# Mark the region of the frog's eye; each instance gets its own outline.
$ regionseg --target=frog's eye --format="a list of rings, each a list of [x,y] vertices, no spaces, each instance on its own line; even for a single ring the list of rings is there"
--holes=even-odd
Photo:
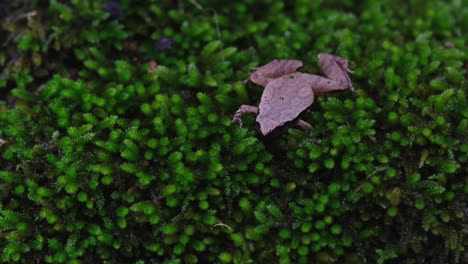
[[[113,1],[109,1],[104,3],[101,5],[101,10],[110,14],[110,18],[115,19],[117,19],[123,16],[124,16],[123,10],[119,4],[119,3]]]
[[[256,73],[255,73],[251,75],[251,80],[253,81],[259,79],[259,75]]]
[[[171,38],[162,36],[164,37],[162,37],[158,38],[154,43],[156,50],[160,51],[164,51],[169,49],[172,47],[173,41]]]

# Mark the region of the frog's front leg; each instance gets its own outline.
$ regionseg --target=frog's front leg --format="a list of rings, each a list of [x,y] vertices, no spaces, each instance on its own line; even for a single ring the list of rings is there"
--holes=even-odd
[[[238,123],[240,128],[242,127],[243,123],[241,117],[245,114],[247,113],[256,114],[258,113],[258,107],[247,105],[241,105],[237,111],[235,113],[232,120],[232,123]]]
[[[348,60],[331,54],[320,53],[318,56],[319,63],[326,77],[330,78],[329,79],[343,83],[341,87],[345,86],[349,88],[355,93],[354,87],[353,89],[352,83],[349,77],[349,74],[354,74],[354,72],[349,69]],[[337,86],[334,84],[330,86],[328,91],[324,89],[323,93],[330,91],[336,90],[333,86]]]

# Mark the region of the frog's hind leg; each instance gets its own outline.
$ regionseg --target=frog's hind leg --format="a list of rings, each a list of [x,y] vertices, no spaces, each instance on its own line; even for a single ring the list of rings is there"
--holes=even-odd
[[[348,83],[339,81],[324,77],[316,75],[309,74],[303,73],[302,75],[304,79],[308,82],[313,92],[314,96],[319,96],[333,91],[344,90],[345,90],[351,87]]]
[[[319,64],[323,71],[326,77],[333,80],[341,82],[345,84],[355,93],[354,87],[353,89],[352,83],[349,77],[349,74],[354,74],[354,71],[351,71],[349,68],[348,60],[337,56],[323,53],[319,53],[318,56]]]
[[[247,105],[241,105],[234,115],[232,121],[232,123],[238,123],[240,128],[242,127],[243,123],[241,118],[244,114],[248,113],[253,114],[257,114],[258,112],[258,107]]]
[[[295,124],[301,128],[302,129],[306,131],[308,131],[313,128],[312,127],[309,123],[303,120],[298,118],[295,122]]]

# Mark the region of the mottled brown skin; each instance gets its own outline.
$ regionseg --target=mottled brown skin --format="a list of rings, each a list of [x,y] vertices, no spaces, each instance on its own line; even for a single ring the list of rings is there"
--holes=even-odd
[[[275,60],[263,66],[255,68],[248,80],[249,80],[265,88],[258,108],[254,106],[242,105],[236,112],[232,121],[238,123],[242,126],[241,116],[246,113],[258,114],[256,120],[260,125],[262,135],[266,135],[276,128],[290,121],[296,120],[296,124],[305,130],[311,129],[311,125],[304,121],[297,118],[300,113],[306,109],[313,103],[315,96],[324,94],[332,91],[350,89],[354,91],[348,74],[354,73],[348,67],[348,60],[329,54],[320,53],[318,56],[320,66],[323,70],[326,77],[311,74],[296,72],[298,68],[302,67],[302,62],[297,60]]]
[[[296,72],[274,79],[268,83],[262,95],[259,107],[259,111],[256,120],[260,125],[261,132],[265,135],[272,131],[275,128],[282,125],[286,122],[293,120],[303,111],[309,107],[314,102],[314,94],[308,81],[309,77],[302,73]]]

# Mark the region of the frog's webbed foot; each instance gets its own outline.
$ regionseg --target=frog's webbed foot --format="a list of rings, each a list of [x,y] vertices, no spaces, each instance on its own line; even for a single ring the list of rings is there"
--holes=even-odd
[[[335,62],[340,66],[342,70],[350,74],[354,74],[355,72],[349,69],[349,64],[348,60],[337,56],[335,56]]]
[[[350,68],[345,68],[346,72],[350,74],[353,74],[354,76],[355,73],[356,72],[349,69]]]
[[[247,105],[241,105],[237,111],[235,113],[232,120],[232,123],[237,123],[239,124],[239,128],[241,128],[243,124],[241,117],[245,114],[247,113],[256,114],[258,113],[258,107]]]
[[[302,129],[306,131],[308,131],[313,128],[312,127],[309,123],[301,119],[297,119],[295,122],[297,126],[298,126]]]
[[[356,93],[356,91],[353,86],[351,81],[347,82],[347,84],[348,86],[351,91],[351,92]]]
[[[356,93],[356,91],[353,86],[352,83],[349,83],[349,87],[352,92],[355,93]]]

